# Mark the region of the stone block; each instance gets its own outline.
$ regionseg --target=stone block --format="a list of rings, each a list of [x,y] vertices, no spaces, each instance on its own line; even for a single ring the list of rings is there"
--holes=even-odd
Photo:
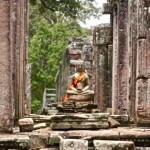
[[[34,131],[36,132],[29,133],[30,143],[30,149],[34,150],[36,149],[40,150],[38,149],[42,148],[40,149],[45,148],[48,146],[49,133],[43,132],[38,131],[40,132],[38,132]]]
[[[112,14],[113,9],[112,11],[112,5],[109,3],[104,3],[102,9],[102,13],[105,14]]]
[[[81,59],[81,54],[71,54],[69,55],[70,59],[72,59],[76,60]]]
[[[147,15],[143,2],[143,0],[138,0],[137,7],[138,7],[137,12],[138,10],[137,14],[138,12],[137,16],[138,15],[137,30],[137,37],[140,38],[145,38],[146,36],[146,34],[147,30],[146,32],[147,28],[146,30],[147,25],[146,18],[147,20]]]
[[[90,61],[85,61],[84,65],[85,63],[85,69],[92,69],[92,62]]]
[[[109,116],[119,122],[122,127],[127,126],[129,125],[130,119],[128,115],[111,115]]]
[[[34,123],[33,119],[31,118],[22,118],[24,119],[19,119],[18,124],[20,125],[18,126],[27,125],[33,125]]]
[[[54,134],[56,133],[52,134],[51,134],[48,141],[48,145],[51,146],[58,146],[60,142],[62,139],[62,137],[58,134]]]
[[[137,116],[137,125],[140,126],[148,126],[149,128],[150,124],[150,117],[149,119],[150,112],[149,114],[150,110],[148,97],[150,94],[149,92],[150,88],[150,79],[139,79],[137,82],[137,86],[136,84],[137,88],[136,96]]]
[[[30,147],[30,140],[28,135],[17,135],[13,134],[15,135],[11,134],[1,134],[0,137],[0,148],[1,150],[5,149],[10,150],[10,149],[12,150],[14,149],[17,150],[15,149],[20,150],[28,150]]]
[[[39,123],[35,125],[32,127],[35,129],[46,128],[46,123]]]
[[[50,122],[51,122],[51,116],[45,115],[44,115],[30,114],[28,117],[32,118],[36,124],[37,123]]]
[[[88,141],[80,139],[64,139],[60,141],[60,150],[88,150]]]
[[[85,62],[82,60],[70,60],[70,65],[76,66],[77,65],[81,65]]]
[[[22,118],[24,119],[19,119],[18,124],[21,132],[29,132],[33,130],[34,122],[32,118]]]
[[[96,45],[100,45],[111,44],[112,42],[112,29],[109,25],[105,25],[104,23],[104,26],[96,27],[95,26],[94,33],[94,43],[92,44]]]
[[[108,140],[110,141],[104,140],[106,141],[100,140],[95,140],[93,141],[95,150],[134,150],[135,147],[133,142],[129,141],[112,141]]]
[[[120,127],[120,123],[114,119],[110,117],[108,118],[108,122],[110,126],[110,128],[115,128]]]
[[[108,129],[109,127],[109,126],[108,122],[104,121],[100,121],[96,122],[58,122],[54,123],[56,122],[51,123],[50,127],[51,127],[52,130],[69,130],[74,129],[72,130],[77,129],[87,129],[85,130],[90,129],[90,130],[101,129]]]
[[[147,64],[148,59],[147,56],[147,52],[146,39],[139,39],[137,42],[137,78],[143,78],[141,77],[148,78],[146,77],[150,76],[150,72],[148,72],[148,67],[150,67],[150,66],[147,66],[148,62]]]
[[[39,150],[59,150],[59,148],[54,148],[50,147],[52,148],[43,148]]]
[[[80,49],[69,49],[68,51],[70,56],[70,54],[82,54],[82,50]]]

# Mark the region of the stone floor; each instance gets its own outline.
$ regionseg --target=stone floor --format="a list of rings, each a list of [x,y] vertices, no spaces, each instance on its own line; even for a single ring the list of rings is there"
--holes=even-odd
[[[136,150],[150,150],[150,129],[146,128],[141,128],[121,127],[112,129],[102,130],[80,130],[60,131],[52,131],[48,126],[47,128],[35,130],[31,132],[17,132],[13,134],[0,134],[0,149],[3,149],[5,146],[5,149],[12,149],[10,148],[16,149],[16,148],[21,150],[22,149],[24,150],[29,149],[34,150],[41,149],[54,150],[58,150],[59,148],[59,144],[62,139],[80,139],[84,140],[88,142],[89,150],[91,146],[92,148],[93,146],[93,141],[96,140],[101,140],[122,141],[133,141],[136,147]],[[145,148],[142,147],[145,146]]]

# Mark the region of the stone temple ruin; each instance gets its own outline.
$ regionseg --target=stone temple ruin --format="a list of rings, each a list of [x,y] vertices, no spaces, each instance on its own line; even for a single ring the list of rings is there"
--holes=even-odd
[[[127,150],[146,150],[150,149],[150,87],[150,4],[149,0],[109,0],[103,6],[103,14],[110,14],[110,24],[102,24],[92,28],[93,36],[86,38],[70,38],[68,47],[67,47],[56,79],[57,91],[57,100],[60,101],[61,97],[66,94],[66,91],[70,83],[69,76],[75,72],[74,64],[79,59],[83,59],[85,63],[85,67],[90,79],[90,87],[94,92],[93,105],[92,103],[74,108],[72,105],[60,107],[56,104],[51,104],[51,108],[57,107],[62,109],[62,111],[52,115],[35,115],[31,114],[30,80],[31,68],[27,60],[27,44],[28,40],[27,31],[27,17],[28,9],[27,0],[22,1],[12,0],[2,0],[0,4],[0,45],[1,49],[0,54],[0,84],[0,97],[1,101],[0,110],[0,149],[9,150],[13,149],[50,150],[77,150],[75,149],[84,150]],[[67,110],[75,111],[71,113],[61,112]]]

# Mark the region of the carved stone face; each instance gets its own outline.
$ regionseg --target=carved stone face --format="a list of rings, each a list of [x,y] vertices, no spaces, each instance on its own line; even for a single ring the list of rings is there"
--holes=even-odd
[[[76,68],[77,72],[81,72],[85,71],[84,65],[77,65]]]

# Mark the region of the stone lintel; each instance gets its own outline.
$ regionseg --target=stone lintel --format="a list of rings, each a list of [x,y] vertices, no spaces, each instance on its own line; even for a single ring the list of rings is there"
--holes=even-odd
[[[112,5],[109,3],[104,3],[102,9],[102,13],[105,14],[112,14]]]

